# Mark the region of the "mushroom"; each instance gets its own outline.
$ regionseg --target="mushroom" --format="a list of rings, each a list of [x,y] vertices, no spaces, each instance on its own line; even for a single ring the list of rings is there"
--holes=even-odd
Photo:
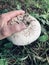
[[[21,22],[22,22],[26,25],[26,29],[23,30],[19,32],[15,33],[7,38],[7,39],[13,43],[13,44],[22,46],[27,45],[33,42],[38,39],[38,38],[40,35],[41,31],[41,27],[39,21],[38,21],[32,16],[27,13],[26,13],[22,15],[20,15],[18,16],[13,18],[10,22],[12,23],[10,24],[13,24],[17,22],[19,24]]]

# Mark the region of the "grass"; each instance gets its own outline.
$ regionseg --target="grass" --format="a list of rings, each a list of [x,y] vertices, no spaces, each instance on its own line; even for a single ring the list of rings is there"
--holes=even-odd
[[[49,0],[1,0],[0,3],[0,7],[1,5],[0,10],[0,14],[4,13],[9,11],[22,9],[29,13],[29,14],[33,16],[40,22],[42,29],[41,35],[38,39],[38,41],[37,39],[34,43],[30,43],[32,44],[25,46],[23,46],[19,47],[21,46],[16,46],[11,43],[11,42],[6,39],[0,41],[0,59],[2,63],[3,63],[4,58],[5,59],[7,63],[5,64],[2,64],[3,65],[7,65],[7,64],[10,65],[49,65]],[[2,58],[3,60],[1,60]]]

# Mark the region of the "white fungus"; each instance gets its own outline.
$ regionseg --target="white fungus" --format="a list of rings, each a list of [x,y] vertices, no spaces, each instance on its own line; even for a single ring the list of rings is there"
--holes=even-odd
[[[19,22],[23,22],[27,27],[27,28],[19,32],[15,33],[7,38],[9,40],[13,43],[13,44],[22,46],[27,45],[33,42],[38,39],[38,38],[40,35],[41,31],[41,27],[39,21],[38,21],[32,16],[27,13],[26,14],[20,15],[16,17],[11,20],[11,24],[14,24],[14,22],[21,23]]]

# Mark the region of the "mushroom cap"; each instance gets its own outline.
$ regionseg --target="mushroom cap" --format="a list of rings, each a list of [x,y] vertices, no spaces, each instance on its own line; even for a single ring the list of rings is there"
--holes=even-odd
[[[24,22],[27,27],[27,28],[19,32],[15,33],[7,38],[7,39],[13,43],[13,44],[22,46],[27,45],[33,42],[38,39],[38,38],[40,35],[41,31],[41,27],[39,21],[38,21],[32,16],[26,13],[27,14],[20,15],[12,19],[11,22],[17,21],[18,22]],[[30,22],[29,23],[29,24],[26,23]]]

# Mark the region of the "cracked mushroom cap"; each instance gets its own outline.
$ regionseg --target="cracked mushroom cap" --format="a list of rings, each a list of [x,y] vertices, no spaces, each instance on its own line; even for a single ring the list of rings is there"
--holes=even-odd
[[[11,20],[11,24],[13,24],[17,22],[17,23],[22,22],[27,26],[27,28],[17,33],[14,33],[11,37],[10,35],[7,39],[13,43],[13,44],[22,46],[27,45],[33,42],[38,39],[38,38],[40,35],[41,31],[41,27],[39,22],[33,17],[27,13],[26,14],[20,15],[16,17],[15,17]]]

